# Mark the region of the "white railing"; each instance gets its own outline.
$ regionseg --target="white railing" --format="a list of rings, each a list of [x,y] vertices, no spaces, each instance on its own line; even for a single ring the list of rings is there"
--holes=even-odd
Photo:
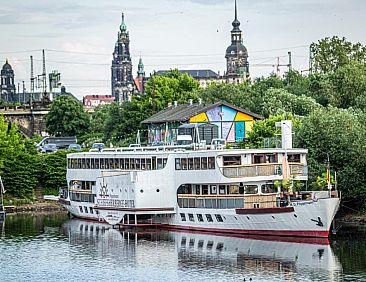
[[[275,175],[281,176],[283,171],[282,164],[257,164],[253,165],[249,165],[229,166],[221,167],[221,170],[224,176],[231,178],[249,177],[266,176],[277,176]],[[308,172],[306,166],[302,164],[289,164],[290,172],[290,176],[307,176]]]

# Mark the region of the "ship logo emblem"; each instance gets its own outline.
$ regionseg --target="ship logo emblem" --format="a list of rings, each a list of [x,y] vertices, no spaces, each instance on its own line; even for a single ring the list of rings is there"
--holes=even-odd
[[[99,196],[103,198],[109,197],[108,192],[107,184],[104,184],[104,180],[103,178],[103,183],[100,184],[101,188],[100,186],[100,192]]]

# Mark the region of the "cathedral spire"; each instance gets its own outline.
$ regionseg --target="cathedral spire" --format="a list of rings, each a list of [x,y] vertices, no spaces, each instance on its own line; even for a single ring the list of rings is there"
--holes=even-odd
[[[122,11],[122,21],[120,27],[121,32],[128,30],[127,29],[127,27],[124,20],[124,14]]]
[[[237,18],[237,1],[235,0],[235,17],[233,22],[232,23],[233,27],[233,31],[240,31],[239,26],[240,26],[240,22]]]

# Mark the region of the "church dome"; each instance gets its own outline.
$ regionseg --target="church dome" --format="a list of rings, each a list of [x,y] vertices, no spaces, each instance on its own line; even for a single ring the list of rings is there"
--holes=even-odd
[[[226,57],[242,56],[248,57],[248,52],[246,47],[242,44],[231,44],[226,50]]]
[[[5,71],[9,71],[10,70],[11,72],[12,68],[11,66],[8,62],[8,60],[5,61],[7,62],[3,65],[2,70]]]

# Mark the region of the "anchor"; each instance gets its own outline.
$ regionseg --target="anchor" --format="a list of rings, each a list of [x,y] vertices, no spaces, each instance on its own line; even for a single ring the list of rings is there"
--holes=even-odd
[[[322,227],[325,225],[323,223],[321,217],[317,217],[317,220],[313,219],[310,220],[316,222],[316,225]]]

